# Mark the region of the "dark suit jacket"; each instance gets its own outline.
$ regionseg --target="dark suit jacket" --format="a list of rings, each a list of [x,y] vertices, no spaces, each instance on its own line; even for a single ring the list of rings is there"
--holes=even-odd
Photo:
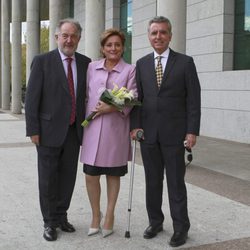
[[[56,49],[45,54],[36,56],[33,61],[31,67],[31,71],[26,94],[25,108],[26,124],[26,132],[27,136],[36,135],[40,135],[40,144],[44,146],[58,147],[62,145],[66,136],[69,127],[71,108],[71,99],[67,79],[58,49]],[[84,119],[85,113],[86,72],[88,65],[91,60],[87,57],[76,52],[75,54],[77,69],[77,74],[76,115],[76,123],[79,142],[82,140],[82,130],[81,123]]]
[[[200,86],[195,66],[192,58],[188,56],[170,50],[170,53],[164,73],[163,80],[160,89],[158,89],[157,84],[155,70],[154,57],[153,53],[147,55],[136,62],[136,76],[139,98],[142,102],[142,107],[135,107],[131,115],[131,129],[138,128],[144,129],[145,142],[150,144],[154,143],[158,140],[164,145],[175,145],[183,142],[187,133],[198,135],[200,126]]]

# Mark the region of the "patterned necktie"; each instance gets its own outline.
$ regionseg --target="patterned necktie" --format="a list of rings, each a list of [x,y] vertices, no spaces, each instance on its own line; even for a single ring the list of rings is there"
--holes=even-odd
[[[70,121],[70,125],[71,125],[75,122],[76,112],[76,103],[74,87],[73,75],[72,70],[71,63],[73,59],[69,57],[66,59],[68,63],[68,76],[67,74],[69,89],[72,101],[71,112]]]
[[[157,65],[155,71],[156,69],[156,72],[157,84],[160,89],[161,81],[162,83],[163,74],[163,70],[161,62],[161,58],[163,57],[159,56],[155,58],[157,59]]]

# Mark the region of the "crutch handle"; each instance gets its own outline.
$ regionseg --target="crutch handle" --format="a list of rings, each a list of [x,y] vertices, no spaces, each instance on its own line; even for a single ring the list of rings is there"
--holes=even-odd
[[[144,133],[143,130],[138,130],[136,133],[136,140],[139,141],[143,138]]]

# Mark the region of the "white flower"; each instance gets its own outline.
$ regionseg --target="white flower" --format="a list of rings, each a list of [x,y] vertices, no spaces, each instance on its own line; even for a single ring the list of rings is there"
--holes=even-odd
[[[113,100],[117,105],[124,105],[125,104],[125,100],[118,97],[115,97],[114,95]]]

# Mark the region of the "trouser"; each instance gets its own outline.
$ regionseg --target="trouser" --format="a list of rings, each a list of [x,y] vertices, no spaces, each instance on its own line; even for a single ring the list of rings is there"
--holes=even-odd
[[[37,146],[38,158],[38,172],[39,190],[40,206],[45,226],[57,227],[60,222],[67,220],[67,211],[70,205],[72,195],[74,188],[76,178],[79,150],[80,146],[78,140],[75,126],[70,126],[63,145],[59,147],[53,147]]]
[[[149,219],[149,223],[153,226],[157,226],[163,223],[164,219],[164,215],[162,211],[162,199],[163,189],[164,169],[166,174],[170,212],[172,218],[174,231],[185,232],[189,230],[190,225],[187,208],[187,193],[184,178],[186,169],[184,157],[185,151],[183,145],[165,146],[159,144],[161,143],[147,144],[141,141],[141,150],[145,173],[146,187],[146,205]]]

